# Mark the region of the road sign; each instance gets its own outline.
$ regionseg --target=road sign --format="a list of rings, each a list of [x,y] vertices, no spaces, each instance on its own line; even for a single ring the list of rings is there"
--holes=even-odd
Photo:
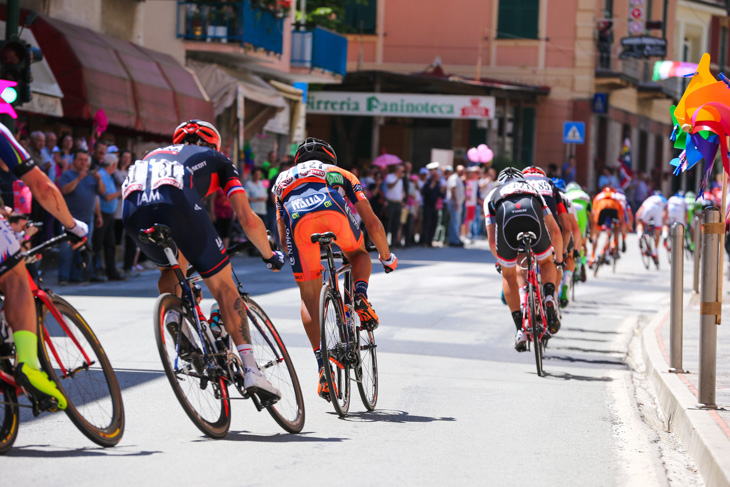
[[[581,144],[585,143],[585,126],[584,122],[568,121],[570,122],[564,122],[563,135],[563,142],[571,144]]]
[[[608,93],[595,93],[593,97],[592,105],[592,109],[594,113],[600,114],[604,114],[608,112]]]

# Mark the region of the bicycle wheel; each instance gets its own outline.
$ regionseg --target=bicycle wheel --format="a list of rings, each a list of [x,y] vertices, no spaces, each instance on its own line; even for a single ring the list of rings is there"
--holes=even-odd
[[[608,249],[604,249],[604,252],[599,255],[598,259],[595,264],[594,273],[594,278],[596,278],[599,270],[601,266],[605,263],[606,259],[606,255],[608,251]]]
[[[16,392],[14,387],[0,379],[0,400],[2,408],[0,415],[0,455],[7,453],[12,447],[17,436],[19,427],[19,410]],[[3,360],[0,364],[0,372],[2,372],[10,374],[11,368],[9,361]]]
[[[321,349],[326,381],[330,392],[330,398],[335,410],[340,417],[345,417],[349,409],[351,388],[350,383],[350,369],[348,365],[348,346],[345,342],[343,330],[345,323],[344,314],[339,300],[330,288],[329,284],[325,284],[321,290],[320,299],[320,315]]]
[[[374,410],[377,403],[378,395],[378,371],[376,345],[373,332],[362,328],[355,312],[356,326],[356,332],[358,343],[359,366],[355,370],[355,375],[358,386],[359,393],[364,406],[369,411]]]
[[[543,377],[542,356],[542,350],[540,338],[541,330],[540,319],[541,321],[541,316],[537,307],[536,298],[536,294],[534,286],[530,283],[528,291],[528,304],[530,320],[529,319],[529,324],[532,330],[532,339],[535,356],[537,375]]]
[[[612,267],[612,272],[614,273],[616,272],[616,268],[618,257],[619,252],[618,248],[616,248],[611,251]]]
[[[282,394],[281,399],[274,405],[266,407],[268,411],[276,422],[285,430],[291,433],[300,433],[305,421],[305,411],[303,398],[297,375],[287,350],[277,331],[271,321],[261,307],[249,297],[245,297],[249,321],[249,326],[254,353],[259,368],[266,377]]]
[[[58,315],[37,299],[37,310],[39,338],[39,357],[42,366],[68,400],[67,415],[80,431],[92,441],[104,447],[110,447],[118,444],[122,437],[125,425],[125,417],[121,391],[114,371],[99,341],[84,319],[74,307],[62,298],[48,291],[47,295],[58,312]]]
[[[185,412],[199,430],[209,437],[217,439],[225,437],[230,427],[231,415],[226,379],[217,367],[209,367],[202,350],[195,323],[186,313],[182,300],[169,294],[163,294],[157,299],[154,309],[154,328],[156,341],[165,372],[174,392]],[[180,355],[176,352],[176,343],[182,329],[182,336]]]
[[[650,266],[651,262],[651,253],[649,244],[648,244],[646,235],[642,235],[639,242],[641,254],[642,262],[646,269],[648,270]]]
[[[671,239],[668,237],[664,239],[664,245],[667,252],[667,256],[668,262],[671,266],[672,248]]]

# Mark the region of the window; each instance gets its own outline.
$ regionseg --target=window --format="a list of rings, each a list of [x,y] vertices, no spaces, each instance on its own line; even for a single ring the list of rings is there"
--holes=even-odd
[[[539,0],[500,0],[498,14],[498,27],[497,38],[504,39],[538,39]]]
[[[344,0],[344,13],[342,21],[347,31],[355,33],[375,34],[377,25],[377,0]]]

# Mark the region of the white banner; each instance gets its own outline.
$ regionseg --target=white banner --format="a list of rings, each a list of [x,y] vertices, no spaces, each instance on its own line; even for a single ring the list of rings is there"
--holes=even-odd
[[[308,114],[379,116],[425,118],[468,119],[495,119],[495,97],[485,96],[439,95],[349,92],[315,92],[309,91],[307,105]]]

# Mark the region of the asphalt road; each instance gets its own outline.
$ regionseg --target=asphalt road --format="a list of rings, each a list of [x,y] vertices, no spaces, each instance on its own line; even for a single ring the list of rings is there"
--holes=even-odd
[[[514,328],[508,310],[500,302],[500,277],[493,268],[493,259],[483,242],[466,249],[413,249],[400,252],[399,270],[387,276],[376,266],[369,294],[382,323],[377,332],[381,395],[375,413],[366,413],[355,394],[348,419],[338,419],[330,405],[316,396],[316,363],[300,325],[298,294],[289,270],[272,275],[258,259],[236,258],[236,265],[249,291],[268,312],[287,344],[302,383],[306,407],[306,423],[302,435],[288,435],[264,412],[258,413],[248,401],[234,402],[232,429],[225,440],[209,440],[200,434],[178,404],[163,373],[152,332],[152,308],[156,292],[154,270],[126,282],[82,287],[57,288],[90,322],[115,367],[123,390],[127,420],[125,436],[118,447],[103,450],[88,441],[63,414],[46,414],[36,419],[25,414],[14,450],[0,460],[2,485],[201,485],[313,485],[317,484],[380,485],[668,485],[672,479],[659,447],[660,436],[642,420],[631,371],[625,360],[638,322],[655,314],[668,292],[668,266],[650,272],[641,267],[634,238],[615,275],[606,267],[596,279],[577,288],[576,299],[564,313],[562,330],[550,343],[545,360],[546,378],[536,376],[533,354],[513,351]]]

